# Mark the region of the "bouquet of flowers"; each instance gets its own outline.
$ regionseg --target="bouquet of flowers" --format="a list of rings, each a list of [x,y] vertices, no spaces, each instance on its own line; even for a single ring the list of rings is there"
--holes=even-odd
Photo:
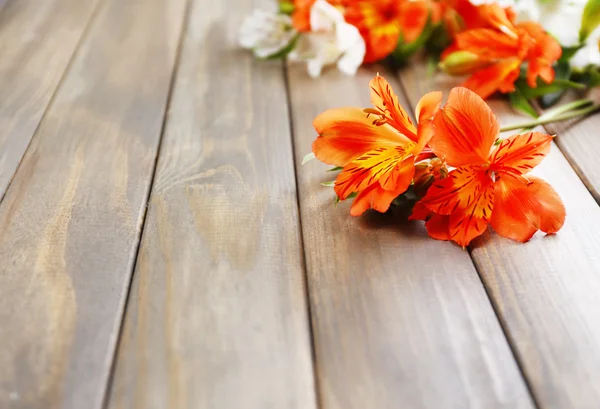
[[[512,105],[521,112],[538,116],[530,101],[537,99],[544,108],[554,105],[567,88],[584,89],[600,85],[600,0],[516,0],[499,3],[476,0],[296,0],[280,1],[278,11],[257,10],[244,21],[240,34],[240,45],[253,51],[256,57],[267,59],[288,57],[292,61],[306,61],[309,75],[318,77],[325,66],[335,64],[344,74],[353,75],[360,65],[388,59],[403,65],[417,52],[426,52],[433,70],[437,67],[450,75],[469,76],[462,84],[485,99],[497,92],[508,94]]]
[[[562,228],[566,214],[562,201],[550,185],[529,172],[549,153],[553,136],[528,130],[538,125],[600,111],[600,106],[587,99],[577,100],[552,109],[539,118],[533,100],[544,108],[551,106],[569,89],[583,90],[600,85],[600,0],[565,4],[548,0],[542,5],[526,0],[513,4],[487,3],[477,4],[472,0],[297,0],[280,2],[278,12],[256,11],[246,19],[241,30],[241,44],[260,58],[282,58],[306,62],[310,76],[319,76],[324,67],[335,63],[344,74],[353,75],[362,64],[383,60],[405,65],[416,52],[426,53],[431,66],[452,75],[463,75],[467,78],[449,93],[446,104],[441,106],[442,92],[432,92],[422,97],[415,109],[416,122],[412,121],[386,80],[378,75],[370,84],[372,108],[335,108],[320,114],[312,123],[318,135],[303,163],[315,158],[334,167],[339,173],[335,181],[324,184],[334,188],[337,201],[353,199],[350,214],[357,217],[370,208],[384,213],[393,205],[409,206],[411,220],[424,220],[429,236],[441,240],[452,240],[464,248],[490,226],[499,234],[525,243],[539,230],[552,235]],[[537,119],[518,126],[501,129],[493,112],[484,100],[496,93],[507,94],[513,107]],[[552,21],[552,8],[577,20],[579,31],[551,35],[538,21]],[[500,140],[499,132],[522,128],[523,132]],[[562,24],[568,30],[575,26]]]

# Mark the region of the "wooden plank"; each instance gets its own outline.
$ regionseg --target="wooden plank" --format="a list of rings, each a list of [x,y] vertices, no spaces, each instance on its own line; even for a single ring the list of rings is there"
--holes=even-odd
[[[319,389],[323,409],[404,408],[458,409],[471,408],[533,408],[528,393],[480,280],[466,251],[428,238],[420,224],[404,222],[391,214],[383,215],[370,212],[359,218],[351,218],[347,202],[334,207],[333,191],[318,184],[332,178],[325,165],[314,162],[301,166],[302,156],[309,152],[316,134],[311,125],[317,114],[329,108],[344,106],[370,106],[368,81],[375,76],[375,70],[361,70],[354,79],[330,71],[318,80],[309,79],[303,67],[293,66],[289,71],[297,170],[310,295]],[[399,88],[395,81],[391,81],[395,89]]]
[[[14,0],[8,1],[0,0],[0,76],[1,80],[0,85],[0,202],[45,111],[65,71],[98,0]]]
[[[242,19],[255,6],[268,7],[270,2],[197,0],[193,5],[160,157],[119,350],[109,407],[115,409],[211,409],[316,408],[301,242],[288,113],[282,64],[256,61],[249,53],[238,49],[235,35]]]
[[[184,12],[184,0],[108,0],[100,10],[76,59],[30,146],[0,208],[0,339],[0,407],[35,409],[99,409],[102,405],[133,265],[156,155]]]
[[[549,182],[561,196],[567,209],[567,219],[564,227],[557,235],[544,237],[540,232],[528,244],[520,244],[488,232],[472,244],[471,254],[515,351],[539,408],[546,409],[597,408],[600,401],[600,305],[597,301],[597,295],[600,291],[600,278],[598,274],[600,239],[600,209],[557,147],[553,146],[552,152],[534,172]],[[459,82],[441,74],[432,79],[426,77],[424,66],[417,64],[401,72],[400,76],[414,105],[423,92],[434,89],[448,90]],[[529,120],[514,113],[503,101],[491,101],[491,105],[503,126]]]
[[[598,131],[600,128],[600,115],[596,114],[585,118],[550,124],[545,126],[549,133],[558,135],[555,139],[556,143],[596,200],[600,203],[600,162],[598,161],[596,153],[600,151],[600,140],[598,137]],[[591,96],[597,103],[600,102],[600,89],[595,89]]]

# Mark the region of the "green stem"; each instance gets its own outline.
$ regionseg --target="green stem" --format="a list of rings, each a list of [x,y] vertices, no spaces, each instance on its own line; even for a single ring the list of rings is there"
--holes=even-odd
[[[589,99],[582,99],[561,105],[555,108],[549,110],[540,116],[537,120],[543,120],[555,117],[563,114],[569,111],[588,106],[593,105],[593,101]]]
[[[589,107],[571,111],[563,114],[548,118],[540,119],[533,121],[520,124],[507,126],[500,129],[501,132],[523,129],[532,128],[540,125],[566,120],[600,111],[600,104],[597,105],[593,105]]]

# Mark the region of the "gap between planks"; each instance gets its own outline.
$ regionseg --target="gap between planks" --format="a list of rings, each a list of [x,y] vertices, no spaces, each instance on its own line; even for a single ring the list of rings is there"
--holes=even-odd
[[[96,0],[91,2],[91,9],[72,51],[66,60],[66,64],[61,70],[59,67],[59,78],[55,85],[50,85],[49,94],[44,97],[49,99],[45,102],[39,101],[43,106],[33,109],[33,113],[26,118],[20,119],[20,114],[10,116],[13,122],[17,117],[17,124],[26,129],[25,135],[19,135],[11,134],[14,124],[2,128],[8,133],[0,143],[0,149],[4,143],[7,147],[4,152],[0,151],[0,205],[9,188],[30,145],[53,102],[55,97],[64,81],[83,42],[86,37],[94,19],[105,0]],[[26,31],[21,37],[34,36],[39,35],[27,31],[32,24],[23,23],[17,29]],[[27,0],[19,1],[13,1],[17,6],[11,5],[11,7],[19,7],[23,10],[32,10],[32,6],[27,9]],[[9,11],[4,0],[0,5],[0,20]],[[19,124],[19,120],[23,122],[36,117],[31,125],[23,123]],[[5,58],[2,63],[9,64],[13,62],[10,58]],[[52,72],[52,68],[42,66],[46,73]],[[7,81],[11,88],[15,87],[15,81]],[[27,98],[33,97],[33,94],[40,91],[36,88]],[[55,4],[62,2],[67,3],[67,0],[56,0]],[[50,33],[45,33],[44,37],[53,35]],[[14,43],[8,40],[5,44]],[[63,41],[60,46],[66,46]],[[20,146],[22,140],[26,142]],[[8,155],[3,158],[1,154]],[[16,162],[11,163],[16,157]],[[42,69],[41,63],[38,68]],[[20,73],[25,71],[21,68]],[[19,85],[18,79],[16,84]]]
[[[194,0],[186,0],[185,8],[179,41],[177,47],[175,62],[170,81],[167,99],[163,116],[163,120],[159,138],[157,150],[151,174],[151,179],[148,191],[145,200],[146,205],[143,212],[140,231],[137,237],[137,245],[134,252],[135,256],[135,260],[132,267],[132,271],[126,291],[125,296],[125,302],[121,313],[119,329],[117,335],[117,341],[113,352],[112,361],[109,371],[109,375],[102,405],[102,408],[108,408],[112,385],[114,379],[117,359],[127,311],[132,284],[138,261],[138,256],[145,227],[149,200],[153,190],[159,156],[161,151],[162,144],[175,83],[181,60],[183,45],[189,22],[191,5]]]

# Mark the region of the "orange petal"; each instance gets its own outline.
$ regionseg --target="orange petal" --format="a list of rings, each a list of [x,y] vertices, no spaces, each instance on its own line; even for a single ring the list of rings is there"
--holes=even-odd
[[[503,8],[493,2],[488,4],[484,4],[477,7],[479,16],[485,25],[500,31],[510,37],[516,38],[517,34],[514,26],[512,22],[514,18],[514,14],[510,8]]]
[[[428,190],[421,203],[436,213],[447,215],[459,211],[469,209],[475,205],[475,216],[480,217],[487,220],[491,214],[493,207],[493,196],[490,187],[494,184],[486,171],[477,166],[465,166],[454,170],[445,178],[434,182]]]
[[[415,0],[417,1],[409,1],[401,2],[399,17],[400,24],[402,31],[402,35],[404,43],[412,43],[420,37],[426,25],[430,15],[433,13],[430,1]]]
[[[386,212],[389,208],[392,201],[398,196],[395,192],[384,190],[377,182],[366,189],[359,193],[353,202],[349,213],[353,216],[360,216],[367,210],[371,208],[382,213]]]
[[[514,57],[519,54],[519,47],[520,43],[518,37],[511,37],[505,34],[491,29],[481,28],[469,30],[459,33],[456,37],[456,43],[459,49],[464,51],[468,51],[478,55],[482,59],[486,59],[491,61],[495,59],[504,59]]]
[[[527,242],[538,229],[550,234],[556,233],[563,226],[566,214],[565,208],[560,198],[552,187],[546,182],[534,176],[528,176],[530,183],[525,183],[519,178],[506,173],[498,178],[495,184],[495,204],[491,219],[491,225],[498,234],[522,242]]]
[[[400,27],[396,22],[386,24],[380,27],[376,27],[370,31],[361,31],[361,35],[365,38],[366,46],[366,51],[363,63],[367,64],[379,61],[390,55],[396,47],[398,43],[400,35]]]
[[[491,218],[494,207],[494,184],[487,174],[483,172],[479,172],[479,185],[470,193],[467,207],[463,209],[464,200],[450,216],[449,227],[450,239],[454,241],[464,248],[476,237],[482,234],[485,230]]]
[[[292,23],[294,27],[297,31],[303,32],[307,32],[311,30],[310,19],[310,12],[315,0],[294,0],[294,11],[292,14]]]
[[[395,192],[397,196],[405,192],[410,185],[413,179],[415,171],[414,162],[414,156],[409,156],[397,165],[387,177],[383,175],[380,179],[380,184],[384,189]]]
[[[527,57],[528,63],[527,82],[532,87],[537,87],[537,76],[547,83],[551,83],[554,80],[555,72],[552,66],[562,55],[562,49],[557,40],[546,32],[540,24],[531,21],[527,21],[518,25],[518,28],[523,30],[534,40],[534,44],[530,49]]]
[[[435,214],[430,218],[426,221],[425,226],[428,232],[429,236],[433,238],[438,240],[442,240],[446,241],[451,239],[449,226],[450,220],[450,216],[445,215],[441,215]]]
[[[412,142],[407,138],[400,134],[389,125],[385,124],[378,126],[374,125],[374,119],[358,108],[340,108],[328,110],[321,114],[314,120],[313,125],[319,136],[312,145],[312,149],[316,157],[323,162],[337,166],[344,166],[353,160],[371,150],[380,146],[391,147]]]
[[[366,45],[366,53],[363,62],[370,63],[381,60],[393,52],[397,45],[401,34],[400,17],[400,7],[402,3],[396,0],[380,0],[376,1],[344,1],[344,16],[347,22],[357,27],[365,41]]]
[[[415,126],[407,113],[399,103],[398,98],[389,84],[382,76],[377,75],[370,83],[371,93],[371,99],[373,106],[383,114],[388,124],[389,124],[415,142],[417,139],[417,130]]]
[[[425,121],[432,120],[435,115],[438,111],[442,100],[443,94],[441,91],[435,91],[426,94],[421,98],[416,107],[416,115],[419,123]]]
[[[514,91],[514,82],[519,78],[521,61],[517,58],[503,60],[479,70],[464,82],[463,86],[478,94],[481,98],[485,99],[492,95],[494,92],[499,91],[506,93]]]
[[[443,95],[441,91],[434,92],[430,92],[422,97],[416,107],[416,115],[418,119],[418,145],[415,151],[416,153],[420,153],[430,140],[434,134],[435,131],[432,122],[433,118],[439,110]]]
[[[520,174],[528,173],[543,160],[548,153],[549,153],[553,136],[537,132],[527,132],[529,133],[518,135],[514,135],[503,140],[492,153],[491,160],[495,168],[501,169],[505,167],[508,167]]]
[[[463,211],[458,211],[449,216],[449,238],[464,248],[475,238],[482,234],[488,225],[488,221],[480,217],[478,217],[471,212]],[[491,189],[493,193],[493,185],[490,185]]]
[[[495,116],[490,108],[481,98],[467,88],[458,87],[451,90],[447,103],[434,118],[434,124],[436,128],[436,133],[428,143],[438,157],[445,159],[449,165],[456,167],[466,165],[487,163],[491,148],[499,131],[499,126]]]
[[[414,204],[411,214],[408,219],[411,220],[427,220],[435,214],[435,213],[428,208],[420,201]]]
[[[387,190],[394,191],[399,188],[398,183],[404,185],[401,193],[407,189],[414,173],[414,160],[412,156],[405,158],[411,154],[409,145],[408,150],[400,146],[394,147],[380,147],[368,152],[354,160],[347,166],[343,170],[338,176],[335,183],[334,189],[340,199],[345,200],[347,196],[354,192],[360,192],[375,183],[380,183],[383,188]],[[406,163],[403,162],[407,159]]]

